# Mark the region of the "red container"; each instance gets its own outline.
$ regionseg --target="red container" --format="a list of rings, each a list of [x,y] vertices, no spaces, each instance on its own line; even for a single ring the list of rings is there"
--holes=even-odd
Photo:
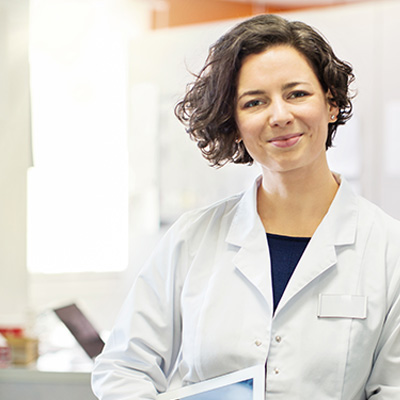
[[[11,336],[14,337],[22,337],[24,333],[24,332],[23,328],[17,327],[1,327],[0,325],[0,334],[5,337]]]

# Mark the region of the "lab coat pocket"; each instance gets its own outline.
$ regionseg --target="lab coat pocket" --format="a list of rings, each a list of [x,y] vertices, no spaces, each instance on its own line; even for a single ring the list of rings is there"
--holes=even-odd
[[[368,298],[365,296],[353,295],[319,294],[318,315],[319,318],[340,318],[363,319],[367,319],[367,302]]]

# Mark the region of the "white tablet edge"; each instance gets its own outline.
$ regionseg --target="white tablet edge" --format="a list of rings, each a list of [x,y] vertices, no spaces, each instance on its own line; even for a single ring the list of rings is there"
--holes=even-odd
[[[253,400],[265,400],[265,364],[247,368],[208,380],[188,385],[178,389],[174,389],[158,395],[156,400],[174,400],[212,390],[232,384],[244,381],[249,379],[253,379]]]

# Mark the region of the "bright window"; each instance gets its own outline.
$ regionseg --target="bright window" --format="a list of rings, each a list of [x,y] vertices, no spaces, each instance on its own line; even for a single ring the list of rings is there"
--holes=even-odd
[[[30,47],[32,106],[32,125],[34,164],[28,175],[28,267],[31,272],[47,273],[120,271],[127,267],[128,259],[128,170],[126,114],[127,63],[126,46],[119,29],[118,14],[110,12],[109,2],[79,1],[31,0]]]

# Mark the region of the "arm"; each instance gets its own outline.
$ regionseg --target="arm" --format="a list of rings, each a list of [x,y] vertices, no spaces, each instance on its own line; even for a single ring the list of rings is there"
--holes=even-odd
[[[181,329],[179,300],[182,275],[180,269],[188,264],[184,242],[177,240],[176,232],[180,228],[174,227],[164,238],[136,280],[122,309],[110,337],[101,355],[97,358],[92,375],[92,384],[94,393],[102,400],[155,399],[158,392],[165,391],[168,377],[171,373],[180,348],[181,336]]]
[[[366,386],[366,394],[368,399],[379,400],[391,400],[400,398],[400,260],[396,265],[394,272],[390,279],[388,294],[388,300],[389,308],[377,347],[375,354],[374,363],[371,373]]]

